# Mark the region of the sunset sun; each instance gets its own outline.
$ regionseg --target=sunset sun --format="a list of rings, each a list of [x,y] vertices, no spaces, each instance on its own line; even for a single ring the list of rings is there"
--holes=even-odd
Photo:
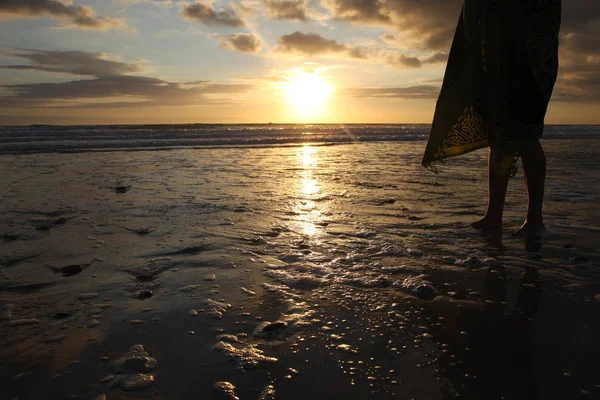
[[[296,116],[302,118],[316,118],[322,116],[324,112],[324,108],[333,91],[333,86],[323,77],[315,73],[310,73],[302,72],[301,74],[293,78],[283,87],[286,101]]]

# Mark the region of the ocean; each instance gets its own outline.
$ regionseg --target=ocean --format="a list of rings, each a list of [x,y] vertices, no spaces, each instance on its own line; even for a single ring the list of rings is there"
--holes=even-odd
[[[528,200],[521,169],[509,184],[502,233],[482,234],[469,226],[484,213],[487,202],[487,153],[485,149],[443,162],[437,175],[420,166],[428,125],[268,125],[46,126],[0,128],[0,387],[5,398],[193,398],[220,399],[230,390],[229,399],[281,399],[451,399],[558,399],[600,396],[597,361],[600,351],[600,247],[600,211],[599,126],[548,126],[542,141],[548,162],[544,211],[547,232],[541,239],[512,236],[524,218]]]
[[[321,144],[334,144],[368,142],[422,141],[427,139],[429,124],[352,124],[346,125],[318,124],[314,125],[296,124],[256,124],[242,125],[182,124],[180,125],[109,125],[87,126],[50,126],[44,125],[16,127],[0,127],[0,153],[63,152],[102,150],[162,149],[171,148],[198,148],[224,146],[259,146],[298,145],[306,143]],[[545,127],[544,138],[549,139],[600,139],[600,126],[566,125],[551,125]]]

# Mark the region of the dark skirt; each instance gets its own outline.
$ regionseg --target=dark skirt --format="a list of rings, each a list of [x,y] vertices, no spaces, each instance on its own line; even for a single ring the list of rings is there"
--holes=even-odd
[[[558,38],[561,16],[561,0],[465,0],[452,45],[441,91],[437,103],[434,118],[422,164],[431,170],[437,171],[431,162],[491,146],[494,169],[503,176],[509,176],[519,155],[526,151],[528,146],[536,145],[543,132],[544,119],[557,75],[558,65]]]

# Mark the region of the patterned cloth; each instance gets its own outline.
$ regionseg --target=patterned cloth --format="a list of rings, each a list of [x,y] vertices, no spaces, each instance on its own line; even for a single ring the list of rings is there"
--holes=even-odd
[[[441,91],[437,103],[433,122],[422,163],[426,168],[438,172],[431,162],[459,155],[488,146],[492,149],[493,166],[499,175],[510,176],[518,156],[542,136],[545,114],[557,75],[558,65],[558,36],[561,19],[561,0],[465,0],[452,45]]]

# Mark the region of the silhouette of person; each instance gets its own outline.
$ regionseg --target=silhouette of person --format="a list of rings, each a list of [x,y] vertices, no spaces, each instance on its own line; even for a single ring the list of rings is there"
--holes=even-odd
[[[437,171],[433,162],[486,147],[490,147],[489,164],[489,198],[487,212],[483,218],[472,225],[476,228],[486,230],[501,230],[504,205],[509,177],[515,176],[517,159],[521,157],[529,201],[525,221],[518,232],[540,234],[544,228],[542,209],[546,169],[545,155],[539,141],[542,135],[546,111],[557,75],[558,65],[558,36],[561,19],[561,0],[465,0],[450,52],[445,74],[422,164],[433,171]]]

